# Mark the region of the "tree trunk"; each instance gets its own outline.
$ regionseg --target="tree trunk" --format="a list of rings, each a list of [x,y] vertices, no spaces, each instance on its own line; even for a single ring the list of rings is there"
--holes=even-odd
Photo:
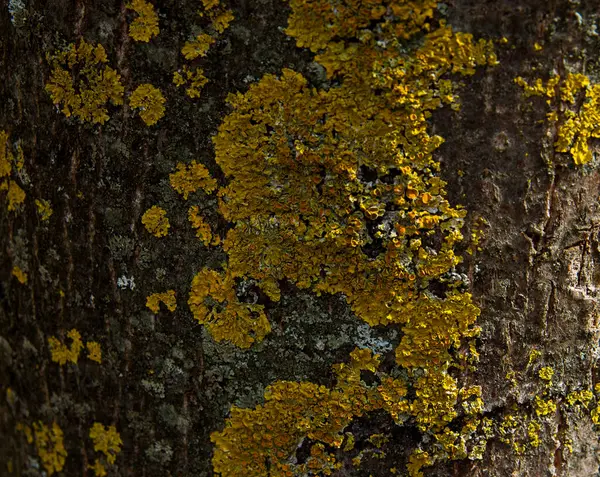
[[[47,2],[12,0],[0,9],[0,146],[0,437],[0,475],[97,475],[188,476],[286,475],[279,466],[289,465],[295,475],[380,476],[595,476],[599,471],[597,367],[600,265],[600,180],[594,94],[599,78],[598,2],[526,0],[451,0],[416,20],[423,1],[341,1],[312,16],[302,9],[330,3],[231,0],[230,4],[171,0],[150,4],[84,0]],[[338,41],[347,49],[366,44],[352,28],[335,32],[320,46],[306,33],[328,13],[366,19],[359,29],[383,35],[377,25],[385,21],[404,25],[395,55],[408,63],[444,24],[489,43],[483,60],[473,60],[473,74],[448,68],[436,80],[407,71],[442,98],[440,80],[453,80],[447,104],[423,108],[428,137],[441,136],[445,142],[432,150],[431,176],[447,182],[438,197],[469,212],[459,220],[465,239],[453,248],[462,259],[437,272],[395,277],[419,308],[421,298],[445,306],[453,293],[466,298],[477,323],[467,322],[458,341],[444,335],[445,349],[425,363],[407,364],[398,357],[412,326],[433,326],[401,309],[387,326],[359,312],[359,299],[345,283],[331,285],[333,265],[322,260],[307,282],[261,258],[285,240],[254,226],[264,212],[251,204],[267,204],[263,219],[283,223],[267,202],[286,182],[263,184],[259,174],[242,177],[239,150],[263,147],[248,140],[268,104],[226,102],[229,93],[246,93],[269,74],[282,79],[289,69],[307,78],[296,94],[315,102],[310,87],[329,95],[351,83],[352,71],[332,74],[326,61],[308,48],[322,51]],[[246,463],[224,430],[237,423],[234,410],[245,409],[252,434],[284,424],[257,417],[274,402],[272,384],[298,382],[296,407],[284,429],[292,439],[280,457],[260,447]],[[387,245],[375,232],[395,210],[388,200],[377,213],[358,198],[352,215],[361,217],[363,246],[349,245],[372,269]],[[423,376],[448,376],[458,389],[451,399],[452,411],[431,410],[444,424],[425,424],[416,407],[425,401],[418,383]],[[412,192],[401,174],[378,171],[378,157],[366,157],[357,169],[362,187],[401,185],[404,203],[425,214],[430,192]],[[297,131],[304,118],[285,103],[292,80],[281,79],[281,146],[299,150],[298,142],[317,135]],[[363,392],[369,402],[352,410],[335,429],[334,390]],[[380,365],[355,369],[358,383],[343,385],[339,362],[352,369],[351,353],[358,348],[380,356]],[[315,178],[314,197],[324,197],[334,162],[300,163]],[[314,245],[314,257],[328,257],[329,241],[304,238],[291,248],[292,261]],[[225,121],[247,106],[250,119],[225,142]],[[135,89],[148,83],[165,98],[163,116],[159,100],[135,103]],[[251,331],[233,336],[232,322],[219,329],[214,321],[249,316]],[[382,102],[388,87],[358,86],[355,95]],[[427,253],[441,255],[446,231],[436,224]],[[402,392],[385,405],[382,390],[387,378],[401,382]],[[358,132],[371,118],[350,105],[347,119]],[[365,270],[373,280],[373,307],[391,282]],[[590,83],[574,88],[574,102],[567,99],[567,78],[580,72]],[[482,409],[470,412],[465,392],[481,386]],[[207,53],[187,59],[181,48],[202,48],[201,33],[209,34]],[[160,32],[143,25],[138,39],[132,26],[139,17],[150,23],[156,10]],[[206,292],[194,309],[195,287],[223,288],[221,299]],[[255,231],[243,248],[233,243],[232,230]],[[165,211],[170,226],[148,213],[154,205]],[[264,131],[265,142],[280,135],[280,122]],[[71,94],[57,76],[61,67],[76,90]],[[329,106],[316,102],[324,111],[324,127],[335,120]],[[398,261],[418,263],[407,245]],[[329,425],[342,441],[316,435]],[[317,448],[333,460],[331,472],[318,456]],[[340,125],[330,136],[340,145],[345,137]],[[300,390],[317,395],[309,410]],[[390,406],[406,403],[399,417],[391,415]],[[298,31],[283,31],[293,17],[299,24]],[[410,5],[407,19],[392,9]],[[314,227],[312,211],[299,221]],[[294,206],[296,198],[287,195],[281,206]],[[195,225],[189,216],[194,205],[200,217]],[[368,137],[355,147],[366,155]],[[372,42],[377,51],[393,51],[382,43]],[[449,36],[451,46],[469,38]],[[584,150],[585,160],[577,161],[578,143]],[[192,76],[198,66],[208,81]],[[109,67],[120,77],[111,84]],[[87,87],[91,97],[76,96]],[[373,77],[385,70],[373,65]],[[452,432],[452,445],[441,441]],[[382,3],[385,14],[372,13]],[[223,20],[230,8],[234,20]]]

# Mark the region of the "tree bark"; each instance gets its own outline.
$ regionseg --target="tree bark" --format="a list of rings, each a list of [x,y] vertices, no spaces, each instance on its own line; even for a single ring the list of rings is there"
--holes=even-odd
[[[188,97],[171,80],[185,62],[180,49],[204,27],[196,12],[200,2],[167,0],[156,4],[161,32],[148,43],[135,42],[127,33],[134,14],[122,1],[11,1],[0,8],[0,131],[7,131],[13,156],[23,149],[24,168],[9,175],[27,194],[15,211],[7,211],[8,193],[0,190],[0,422],[0,475],[44,475],[43,458],[19,426],[58,423],[63,432],[67,458],[58,475],[93,475],[94,459],[105,459],[89,436],[93,424],[114,425],[123,442],[114,464],[105,465],[109,475],[213,476],[211,433],[223,429],[231,407],[253,408],[264,403],[264,388],[277,381],[308,381],[330,387],[334,384],[332,365],[346,361],[357,344],[382,340],[400,341],[401,329],[368,328],[340,294],[320,296],[282,281],[282,299],[265,307],[272,332],[248,350],[217,341],[193,317],[187,303],[191,282],[200,269],[221,267],[228,257],[221,246],[206,247],[188,224],[188,207],[200,205],[214,233],[224,236],[229,226],[219,213],[216,195],[199,193],[185,202],[168,183],[177,163],[202,162],[222,188],[228,181],[215,161],[212,138],[231,108],[224,100],[229,93],[244,92],[266,74],[280,75],[285,67],[302,73],[313,87],[324,84],[324,71],[311,52],[285,34],[290,8],[280,0],[230,1],[235,20],[218,38],[201,64],[208,81],[197,100]],[[447,186],[449,203],[467,208],[464,236],[484,231],[477,251],[457,265],[481,311],[477,344],[480,360],[469,379],[482,387],[484,412],[495,428],[482,459],[443,460],[421,470],[428,476],[596,476],[600,469],[598,430],[590,416],[598,401],[569,405],[568,396],[597,385],[600,260],[599,159],[577,167],[569,154],[556,152],[557,126],[546,121],[546,98],[525,98],[514,77],[548,79],[551,73],[579,72],[598,82],[598,2],[555,1],[453,0],[437,8],[455,30],[495,40],[499,64],[460,79],[461,110],[440,109],[428,120],[432,131],[446,140],[434,153]],[[108,105],[109,120],[99,125],[63,115],[46,89],[52,68],[46,56],[82,39],[105,47],[109,65],[121,75],[126,99],[139,84],[149,83],[163,91],[166,113],[155,126],[147,126],[130,105]],[[334,475],[388,475],[393,466],[403,476],[410,452],[423,445],[423,436],[414,424],[399,426],[377,413],[357,419],[353,426],[357,436],[388,432],[393,436],[382,459],[371,458],[360,470],[346,465]],[[83,343],[98,342],[102,350],[101,364],[89,359],[84,348],[76,364],[52,361],[48,341],[51,336],[68,345],[71,329],[79,330]],[[156,238],[142,224],[143,213],[156,203],[167,210],[171,226],[167,237]],[[152,312],[146,305],[148,295],[175,289],[177,310]],[[536,417],[535,397],[545,395],[556,404],[556,410],[542,418]],[[500,428],[510,414],[519,422],[505,443]],[[532,447],[527,425],[540,421],[540,445]],[[43,221],[34,200],[48,200],[54,213]],[[539,373],[546,366],[555,371],[550,389],[546,387]],[[23,284],[13,272],[16,266],[28,275]],[[595,152],[599,143],[592,137],[589,146]],[[393,361],[393,349],[383,359]]]

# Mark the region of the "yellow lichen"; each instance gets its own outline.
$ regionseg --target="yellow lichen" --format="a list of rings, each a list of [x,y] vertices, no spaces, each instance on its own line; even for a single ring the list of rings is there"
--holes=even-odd
[[[64,447],[63,432],[57,423],[53,422],[51,427],[47,426],[41,422],[33,423],[33,430],[35,438],[35,442],[39,456],[48,475],[52,475],[56,472],[61,472],[66,461],[67,453]]]
[[[41,220],[46,222],[50,218],[53,213],[53,210],[49,201],[42,199],[35,199],[36,207]]]
[[[530,350],[528,361],[528,366],[529,366],[535,362],[542,354],[540,351],[534,348]]]
[[[554,373],[553,367],[549,367],[547,366],[540,369],[538,374],[541,379],[548,382],[548,384],[550,384],[552,380]]]
[[[541,428],[539,422],[535,421],[531,421],[528,425],[527,433],[529,438],[530,445],[535,448],[539,447],[541,442],[539,436]]]
[[[173,75],[173,82],[178,87],[186,85],[186,94],[191,98],[196,98],[200,97],[201,90],[209,80],[204,76],[204,72],[202,68],[197,67],[193,69],[185,65],[182,72],[177,71]]]
[[[130,106],[140,110],[140,116],[146,125],[153,125],[157,123],[159,119],[164,116],[165,106],[164,108],[165,99],[159,89],[150,84],[142,84],[137,87],[130,96],[129,101]]]
[[[72,329],[67,333],[67,337],[71,340],[71,345],[68,347],[56,338],[52,336],[53,337],[48,338],[48,342],[51,354],[51,360],[61,365],[63,365],[69,362],[76,364],[83,346],[80,333],[76,329]]]
[[[94,471],[94,473],[96,477],[104,477],[108,474],[107,473],[105,466],[101,463],[99,459],[95,459],[94,464],[93,466],[89,466],[88,468]]]
[[[170,224],[165,210],[155,205],[153,206],[144,213],[141,220],[146,228],[146,230],[157,237],[162,237],[167,235]]]
[[[103,453],[108,463],[111,465],[115,463],[116,457],[121,450],[122,441],[118,432],[117,432],[116,427],[112,425],[107,427],[97,422],[95,422],[89,432],[89,437],[92,439],[95,451]]]
[[[218,36],[226,30],[231,22],[234,18],[232,11],[223,7],[218,0],[203,1],[203,9],[198,11],[199,17],[208,19],[209,23],[204,25],[204,29],[212,33],[203,32],[199,34],[192,40],[186,41],[181,50],[181,52],[185,59],[191,61],[200,58],[206,57],[210,48],[216,41]],[[204,75],[203,69],[199,67],[190,68],[188,65],[184,65],[183,69],[173,73],[173,81],[178,87],[186,85],[186,94],[191,98],[199,98],[202,89],[208,80]]]
[[[16,277],[18,281],[22,284],[26,283],[28,279],[27,273],[24,272],[20,267],[16,266],[14,266],[12,270],[12,275]]]
[[[146,306],[154,313],[159,313],[160,304],[161,302],[166,305],[167,309],[172,312],[176,309],[177,305],[176,300],[176,295],[174,290],[169,290],[162,293],[155,293],[147,297],[146,302]]]
[[[191,206],[188,212],[188,218],[193,228],[196,229],[196,236],[199,237],[206,246],[210,245],[212,238],[212,234],[210,226],[199,213],[199,209],[198,206]]]
[[[434,462],[429,453],[421,449],[416,449],[411,453],[407,467],[408,472],[410,477],[423,477],[424,475],[421,469],[424,467],[432,466]]]
[[[100,344],[97,342],[91,341],[87,341],[86,346],[87,350],[89,359],[96,362],[100,364],[102,361],[102,353]]]
[[[573,391],[567,395],[567,401],[570,406],[574,406],[578,403],[586,407],[587,407],[589,403],[594,397],[592,391],[588,390],[581,390],[579,391]]]
[[[260,342],[270,331],[270,325],[265,315],[264,305],[240,302],[236,294],[235,283],[235,277],[227,271],[222,273],[212,270],[202,270],[194,277],[188,302],[195,319],[205,325],[216,341],[227,340],[242,348],[247,348],[256,342]]]
[[[6,131],[0,130],[0,178],[6,177],[10,175],[11,169],[11,164],[14,160],[9,143],[9,136]]]
[[[187,41],[181,51],[184,57],[188,60],[192,60],[198,57],[203,57],[207,54],[210,47],[215,41],[213,37],[205,33],[200,33],[202,34],[197,35],[195,39],[191,41]]]
[[[136,41],[147,42],[154,36],[159,35],[158,16],[152,4],[143,0],[132,0],[132,2],[126,7],[133,10],[137,13],[137,16],[131,23],[129,27],[129,36]]]
[[[214,30],[219,33],[223,33],[229,26],[230,23],[234,20],[234,16],[232,10],[226,10],[213,17],[211,26]]]
[[[536,396],[534,403],[535,411],[538,416],[546,416],[556,411],[556,403],[551,399],[543,399],[539,396]]]
[[[207,193],[211,193],[216,189],[217,185],[216,181],[210,175],[208,169],[202,164],[193,161],[187,165],[181,162],[177,164],[177,171],[170,175],[170,185],[187,200],[189,195],[201,188]]]
[[[17,209],[24,201],[26,195],[22,188],[13,180],[9,180],[8,185],[8,205],[7,207],[8,211],[13,211]]]
[[[355,349],[351,354],[351,363],[334,365],[334,372],[337,378],[337,385],[332,389],[307,382],[280,381],[268,386],[265,392],[265,404],[252,410],[233,406],[225,430],[211,434],[211,439],[216,445],[213,461],[214,472],[234,477],[240,475],[267,475],[266,461],[271,461],[271,475],[301,475],[311,469],[323,469],[324,462],[331,471],[340,465],[332,454],[324,455],[319,447],[313,455],[317,460],[312,464],[291,464],[288,459],[295,451],[299,441],[305,436],[322,444],[337,448],[341,447],[345,440],[342,430],[354,418],[381,407],[382,401],[378,396],[376,389],[364,386],[360,379],[360,371],[375,369],[379,364],[379,358],[368,351]]]
[[[397,2],[345,0],[334,5],[324,0],[292,0],[288,34],[295,37],[298,45],[311,48],[335,84],[327,90],[312,88],[301,74],[285,68],[280,77],[267,75],[245,92],[228,97],[234,111],[225,118],[214,138],[216,160],[228,182],[219,192],[219,213],[232,224],[222,244],[228,260],[222,271],[203,269],[194,277],[188,302],[195,318],[206,327],[216,341],[227,340],[244,348],[262,340],[271,328],[256,292],[246,293],[255,286],[272,300],[279,300],[279,281],[289,280],[302,289],[345,296],[356,315],[371,325],[399,325],[403,335],[395,353],[397,365],[407,369],[406,378],[394,378],[378,371],[378,359],[367,350],[354,350],[350,362],[334,365],[338,383],[332,388],[309,383],[277,382],[267,388],[264,405],[251,409],[233,408],[223,431],[210,436],[216,445],[213,460],[214,472],[233,476],[266,474],[268,464],[271,475],[298,475],[309,470],[332,474],[339,464],[324,446],[340,448],[345,440],[344,427],[354,418],[370,410],[385,409],[399,425],[411,417],[421,432],[430,436],[431,452],[418,449],[410,459],[409,470],[413,477],[437,460],[467,458],[481,458],[487,437],[480,388],[473,386],[462,387],[449,368],[477,360],[474,339],[480,331],[474,324],[480,312],[453,269],[462,260],[455,251],[467,211],[448,202],[439,164],[432,155],[444,140],[428,132],[432,112],[446,105],[459,109],[453,75],[472,76],[477,67],[497,64],[492,42],[454,31],[442,21],[430,24],[437,2]],[[180,167],[173,177],[185,199],[197,186],[184,187],[193,175],[191,168]],[[289,461],[302,438],[313,440],[310,457],[301,465]],[[206,53],[205,37],[198,45],[188,45],[184,55],[194,58]],[[377,373],[380,385],[369,386],[360,380],[361,369]],[[206,0],[204,14],[215,18],[218,2]],[[443,295],[429,290],[431,282],[445,285]],[[464,415],[460,432],[448,426]],[[469,361],[456,352],[468,344]],[[176,84],[185,84],[180,73],[174,77]],[[419,42],[404,42],[419,33]]]
[[[66,50],[47,57],[52,69],[46,88],[54,103],[60,106],[63,113],[68,117],[72,115],[84,121],[103,124],[109,117],[106,105],[109,101],[115,105],[123,105],[123,98],[124,88],[120,81],[120,76],[114,69],[104,64],[108,61],[106,53],[102,45],[93,46],[82,39],[78,45],[72,44],[68,46]]]
[[[33,431],[30,426],[18,423],[16,427],[17,431],[24,432],[28,443],[30,444],[35,442],[36,449],[39,457],[45,470],[49,476],[62,471],[68,454],[67,453],[64,446],[63,433],[59,425],[55,421],[49,426],[39,421],[33,423]]]
[[[540,77],[532,84],[520,77],[515,78],[515,82],[523,88],[526,96],[543,96],[547,98],[547,103],[555,109],[547,115],[548,122],[556,122],[561,118],[565,119],[558,125],[557,140],[554,145],[557,152],[570,153],[576,165],[586,164],[592,160],[592,153],[588,144],[590,138],[600,138],[600,131],[597,127],[600,116],[599,110],[600,102],[600,84],[590,84],[589,78],[584,75],[570,73],[563,79],[558,75],[551,77],[545,84]],[[575,111],[576,100],[580,96],[582,100],[581,106]],[[559,106],[559,99],[562,103],[565,107]],[[557,113],[560,108],[560,115]]]

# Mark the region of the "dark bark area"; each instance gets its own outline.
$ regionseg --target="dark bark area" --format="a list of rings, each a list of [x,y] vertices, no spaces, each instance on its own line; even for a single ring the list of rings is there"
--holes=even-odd
[[[122,2],[80,0],[0,4],[0,128],[23,147],[26,173],[17,178],[27,194],[22,211],[9,213],[0,198],[0,475],[44,475],[34,450],[15,428],[18,422],[60,422],[68,455],[63,475],[94,475],[89,469],[97,455],[88,436],[92,422],[117,425],[124,447],[108,475],[212,475],[210,433],[221,428],[232,404],[251,408],[262,402],[264,387],[277,380],[306,380],[330,386],[332,364],[344,361],[364,334],[364,323],[353,315],[342,296],[317,296],[285,283],[282,301],[269,304],[268,315],[274,329],[264,342],[247,351],[214,342],[192,316],[185,302],[194,274],[203,267],[217,267],[226,259],[223,250],[205,248],[187,224],[187,207],[198,204],[222,237],[229,226],[218,215],[216,198],[199,192],[185,203],[169,185],[168,176],[179,161],[199,160],[222,185],[225,180],[214,159],[211,137],[228,111],[226,94],[243,90],[265,74],[291,67],[319,86],[323,73],[310,54],[283,33],[289,12],[286,4],[277,0],[232,0],[235,21],[218,39],[202,66],[209,81],[199,100],[191,100],[172,83],[172,72],[182,65],[181,47],[196,31],[196,2],[169,1],[157,3],[161,32],[150,44],[136,44],[126,34],[131,15]],[[442,111],[432,117],[433,130],[447,140],[437,153],[453,204],[462,203],[469,212],[465,237],[480,217],[488,220],[480,252],[466,256],[458,271],[467,275],[480,309],[479,365],[474,380],[483,387],[486,416],[499,419],[516,407],[526,414],[533,414],[533,400],[542,390],[537,374],[541,364],[555,368],[557,401],[573,390],[591,389],[597,382],[600,257],[600,177],[597,160],[578,168],[568,155],[554,152],[555,131],[543,121],[546,111],[543,99],[524,100],[512,79],[520,75],[547,76],[549,71],[580,71],[600,82],[599,43],[592,27],[599,22],[599,2],[487,1],[454,0],[444,6],[449,25],[478,37],[510,39],[508,46],[498,48],[499,66],[463,80],[460,112]],[[165,116],[156,127],[146,127],[127,105],[109,108],[110,120],[100,127],[63,116],[44,89],[50,70],[44,55],[81,38],[105,45],[110,65],[121,73],[126,95],[142,82],[158,86],[167,99]],[[586,413],[565,413],[559,408],[542,430],[540,448],[522,455],[493,437],[482,461],[458,461],[439,465],[424,472],[432,476],[594,476],[599,472],[598,435]],[[49,359],[48,336],[64,338],[71,328],[102,345],[102,364],[81,357],[77,365],[60,366]],[[386,475],[391,463],[404,462],[421,437],[415,429],[397,428],[386,460],[365,467],[375,476]],[[168,236],[157,240],[141,224],[142,213],[156,203],[165,208],[172,223]],[[154,314],[144,306],[147,295],[169,289],[177,290],[178,310]],[[394,424],[383,416],[352,423],[355,430],[390,430]],[[33,200],[50,200],[54,213],[43,223]],[[20,284],[11,272],[16,263],[29,274],[27,284]],[[369,336],[384,335],[398,343],[397,334],[374,329]],[[527,365],[532,348],[542,353],[535,366]],[[117,285],[121,277],[135,280],[135,288]],[[511,371],[518,373],[516,389],[505,376]],[[533,49],[535,41],[545,45],[541,52]]]

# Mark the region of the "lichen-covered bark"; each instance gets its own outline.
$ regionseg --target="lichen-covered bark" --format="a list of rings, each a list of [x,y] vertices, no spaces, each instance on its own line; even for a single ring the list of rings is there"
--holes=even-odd
[[[0,433],[0,475],[43,475],[45,454],[28,441],[25,427],[52,435],[53,422],[60,426],[67,455],[60,475],[93,475],[97,458],[111,475],[213,475],[211,433],[222,430],[232,406],[251,409],[264,402],[264,388],[278,381],[306,381],[334,388],[333,364],[347,362],[354,347],[369,348],[382,354],[385,369],[391,369],[402,334],[400,327],[370,327],[354,314],[341,294],[320,296],[282,280],[280,301],[267,300],[255,286],[244,290],[242,300],[264,304],[271,330],[264,340],[247,349],[216,341],[194,318],[187,303],[191,282],[200,269],[220,269],[228,256],[218,245],[211,247],[197,237],[188,220],[189,208],[196,205],[215,236],[223,236],[230,226],[219,213],[216,194],[199,190],[184,199],[168,182],[178,163],[202,162],[222,188],[227,182],[215,159],[211,138],[231,108],[224,102],[228,92],[244,92],[266,74],[280,75],[285,67],[302,73],[313,86],[331,86],[311,53],[282,32],[291,11],[285,2],[235,0],[227,4],[235,18],[198,62],[208,80],[196,99],[173,83],[173,73],[189,64],[180,50],[206,27],[197,14],[202,2],[156,2],[161,32],[148,42],[135,42],[127,28],[137,14],[122,1],[24,2],[13,0],[0,6],[0,131],[7,131],[14,156],[22,147],[25,166],[9,176],[27,193],[22,205],[9,212],[7,192],[0,191]],[[455,30],[495,40],[499,65],[460,79],[461,110],[438,109],[429,120],[431,130],[446,140],[434,153],[452,205],[463,204],[468,211],[464,236],[484,231],[477,251],[457,266],[481,311],[477,369],[451,371],[455,377],[483,387],[484,413],[494,425],[482,460],[464,459],[422,468],[425,475],[592,476],[599,472],[598,434],[590,416],[597,398],[587,405],[575,402],[574,391],[593,390],[597,382],[600,224],[598,159],[577,167],[568,154],[556,152],[557,127],[545,119],[550,109],[543,98],[525,98],[514,77],[549,79],[550,71],[582,73],[600,83],[597,4],[566,1],[456,1],[438,5],[439,12]],[[46,88],[53,67],[45,56],[81,39],[105,46],[108,64],[121,75],[126,105],[107,105],[109,118],[102,124],[84,123],[59,111]],[[359,470],[352,468],[352,450],[335,475],[390,475],[390,467],[406,476],[405,463],[424,438],[413,424],[398,427],[386,413],[373,413],[354,419],[347,429],[367,448],[378,448],[372,435],[387,434],[384,458],[366,458]],[[126,100],[143,83],[159,88],[166,99],[164,117],[147,126]],[[167,235],[158,237],[147,231],[141,216],[155,204],[164,209],[171,223]],[[63,350],[64,365],[52,361],[50,337],[69,346],[71,329],[79,331],[84,348],[72,364],[68,348]],[[540,417],[535,396],[557,405],[554,411]],[[85,343],[100,343],[101,361],[89,359]],[[34,200],[48,201],[53,211],[46,221]],[[295,456],[305,462],[312,443],[305,439]],[[550,387],[538,373],[543,366],[554,370]],[[166,301],[146,306],[149,295],[163,293]],[[530,423],[539,423],[539,446],[534,446]],[[89,433],[93,429],[106,442],[105,451]],[[177,307],[166,306],[174,289]],[[23,282],[14,266],[28,275]],[[368,384],[376,377],[360,375]]]

